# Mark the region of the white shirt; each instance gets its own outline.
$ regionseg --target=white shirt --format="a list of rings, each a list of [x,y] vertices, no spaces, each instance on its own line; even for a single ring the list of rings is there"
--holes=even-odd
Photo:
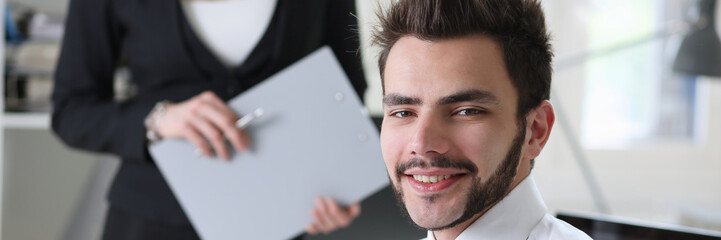
[[[184,13],[195,34],[224,65],[229,68],[242,64],[255,47],[262,37],[271,21],[276,6],[277,0],[225,0],[221,1],[181,1]]]
[[[567,223],[552,216],[546,213],[547,208],[530,174],[504,198],[462,232],[456,239],[457,240],[499,239],[510,240],[518,239],[539,240],[544,239],[563,240],[567,239],[578,240],[591,239],[588,235]],[[428,231],[426,240],[435,240],[432,231]]]

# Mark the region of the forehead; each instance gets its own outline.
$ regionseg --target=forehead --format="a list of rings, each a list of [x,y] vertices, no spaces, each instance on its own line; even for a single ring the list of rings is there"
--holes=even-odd
[[[515,101],[516,93],[506,69],[501,49],[495,41],[482,35],[472,35],[463,37],[444,40],[428,41],[409,36],[399,39],[390,50],[386,63],[384,85],[386,94],[395,94],[420,98],[441,98],[448,94],[472,89],[490,92],[499,97],[503,101]]]

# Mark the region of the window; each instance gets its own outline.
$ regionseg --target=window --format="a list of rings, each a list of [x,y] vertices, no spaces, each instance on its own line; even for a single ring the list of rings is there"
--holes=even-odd
[[[693,141],[696,89],[696,77],[682,75],[672,72],[671,67],[682,37],[680,31],[674,30],[672,25],[682,20],[691,1],[662,1],[650,0],[634,1],[612,0],[590,0],[587,26],[588,46],[590,51],[586,60],[584,108],[582,119],[582,142],[588,148],[625,148],[647,143],[670,141]]]

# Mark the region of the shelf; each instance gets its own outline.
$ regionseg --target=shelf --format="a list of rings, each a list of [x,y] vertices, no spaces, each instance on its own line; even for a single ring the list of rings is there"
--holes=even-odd
[[[2,124],[5,129],[37,129],[41,130],[46,129],[50,129],[50,113],[19,113],[5,112],[3,118]]]

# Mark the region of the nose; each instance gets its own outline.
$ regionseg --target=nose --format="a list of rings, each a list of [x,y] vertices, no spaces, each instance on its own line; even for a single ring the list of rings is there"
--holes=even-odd
[[[411,155],[416,155],[422,157],[429,157],[446,154],[449,151],[450,141],[448,137],[448,132],[441,120],[433,116],[427,116],[418,119],[409,145],[410,149]]]

